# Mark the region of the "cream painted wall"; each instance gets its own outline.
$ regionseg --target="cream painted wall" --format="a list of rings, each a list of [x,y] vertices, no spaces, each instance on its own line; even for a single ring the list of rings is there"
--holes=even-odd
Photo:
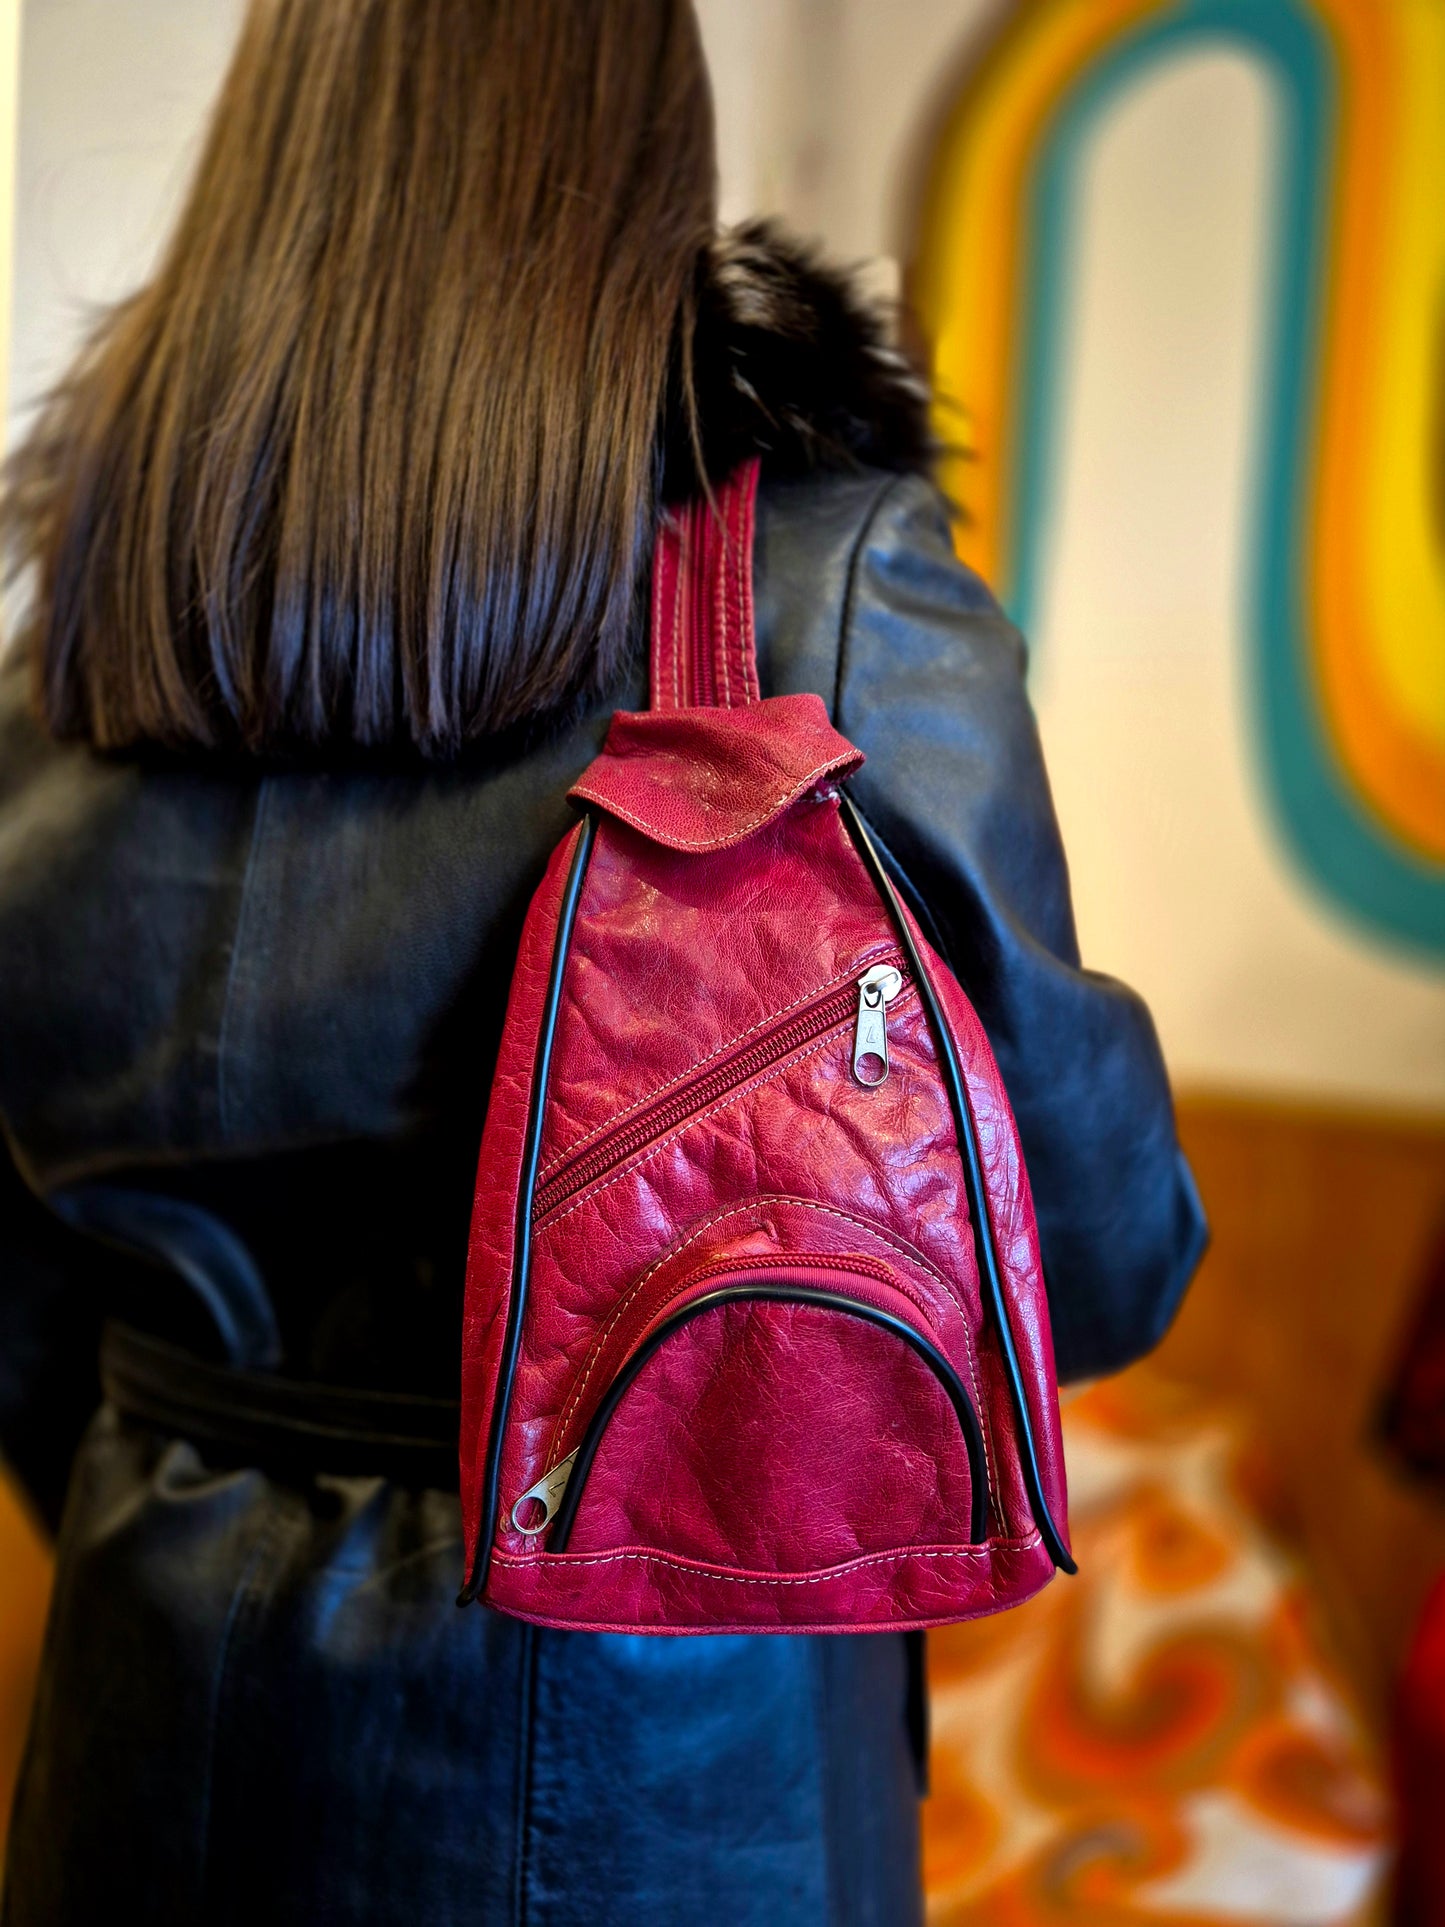
[[[0,424],[5,420],[6,380],[9,364],[9,341],[12,307],[11,292],[15,196],[15,166],[18,143],[17,116],[20,19],[20,0],[0,0]]]
[[[24,0],[20,47],[19,142],[14,253],[14,317],[9,359],[12,412],[19,417],[65,368],[96,305],[117,298],[145,274],[185,181],[202,124],[241,16],[241,0]]]
[[[832,254],[861,263],[896,253],[907,216],[899,200],[920,124],[942,83],[1006,9],[1006,0],[696,0],[717,94],[725,219],[756,212],[780,213],[802,233],[821,238]]]

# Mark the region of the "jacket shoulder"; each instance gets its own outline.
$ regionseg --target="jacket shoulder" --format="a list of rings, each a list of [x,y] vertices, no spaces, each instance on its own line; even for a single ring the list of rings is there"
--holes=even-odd
[[[874,611],[894,609],[924,624],[939,616],[982,617],[1003,646],[1012,676],[1022,668],[1023,645],[982,579],[958,559],[953,546],[951,512],[946,498],[927,474],[870,468],[791,479],[770,476],[765,467],[759,491],[754,570],[755,609],[760,676],[765,694],[810,691],[824,696],[838,721],[839,682],[847,636]]]

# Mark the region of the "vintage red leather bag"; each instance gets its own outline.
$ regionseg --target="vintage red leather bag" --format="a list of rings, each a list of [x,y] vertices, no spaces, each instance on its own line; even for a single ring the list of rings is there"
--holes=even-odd
[[[570,791],[581,818],[553,858],[525,922],[481,1151],[465,1295],[461,1469],[469,1597],[548,1626],[650,1632],[883,1630],[953,1622],[1018,1603],[1071,1562],[1051,1343],[1033,1207],[1008,1100],[975,1010],[897,896],[845,786],[862,761],[813,694],[758,697],[750,577],[756,464],[718,493],[663,523],[653,571],[650,712],[616,714],[602,753]]]

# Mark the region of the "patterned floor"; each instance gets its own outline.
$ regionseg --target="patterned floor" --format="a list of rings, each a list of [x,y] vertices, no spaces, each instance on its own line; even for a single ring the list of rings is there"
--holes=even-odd
[[[1056,1580],[1037,1601],[1010,1616],[929,1635],[933,1694],[933,1796],[925,1810],[929,1927],[1035,1927],[1035,1923],[1163,1924],[1173,1927],[1349,1927],[1379,1920],[1390,1849],[1382,1767],[1316,1634],[1304,1577],[1265,1526],[1260,1482],[1236,1419],[1138,1372],[1073,1398],[1065,1417],[1078,1580]]]

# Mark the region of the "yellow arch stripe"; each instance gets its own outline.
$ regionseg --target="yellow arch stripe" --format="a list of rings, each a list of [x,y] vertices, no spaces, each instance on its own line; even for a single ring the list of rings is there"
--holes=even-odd
[[[1000,37],[951,109],[938,139],[925,190],[919,256],[909,290],[932,349],[939,432],[950,447],[962,441],[969,452],[945,461],[942,480],[949,493],[968,510],[969,520],[958,533],[961,556],[1002,592],[1010,553],[1009,509],[1013,454],[1009,415],[1014,383],[1013,345],[1022,319],[1019,285],[1024,189],[1040,131],[1081,70],[1133,22],[1159,10],[1163,0],[1045,0],[1022,11]]]
[[[1328,317],[1321,398],[1318,485],[1311,534],[1311,624],[1323,710],[1339,759],[1353,787],[1402,839],[1431,857],[1445,858],[1445,567],[1430,522],[1430,395],[1439,378],[1440,302],[1445,290],[1445,207],[1437,184],[1445,180],[1445,14],[1423,6],[1380,8],[1369,0],[1315,0],[1339,46],[1342,108]]]

